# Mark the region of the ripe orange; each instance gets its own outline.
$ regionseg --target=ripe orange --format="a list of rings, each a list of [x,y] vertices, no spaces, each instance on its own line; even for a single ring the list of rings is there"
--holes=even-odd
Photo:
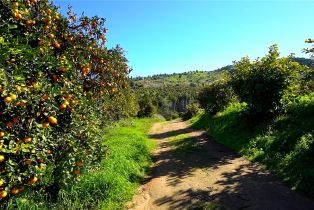
[[[53,46],[58,49],[60,48],[60,45],[55,39],[52,43]]]
[[[2,155],[0,155],[0,163],[4,161],[5,161],[5,157]]]
[[[13,94],[12,95],[11,93],[10,98],[13,100],[17,99],[17,95]]]
[[[20,13],[16,12],[14,13],[14,17],[18,22],[22,17],[22,15]]]
[[[11,189],[11,193],[14,195],[18,194],[20,191],[18,188],[14,187]]]
[[[10,103],[12,100],[12,99],[9,95],[7,98],[6,96],[4,100],[6,103]]]
[[[32,138],[30,137],[26,137],[24,140],[25,143],[28,143],[32,141]]]
[[[59,72],[64,73],[68,72],[66,71],[68,70],[64,67],[60,67],[59,70]]]
[[[6,125],[8,128],[12,128],[14,126],[13,122],[7,122]]]
[[[1,178],[0,183],[0,188],[4,183],[4,182]]]
[[[42,159],[38,159],[37,162],[40,163],[44,163],[44,160]]]
[[[64,103],[60,105],[59,108],[61,110],[62,110],[66,109],[67,105]]]
[[[39,49],[41,54],[44,54],[45,52],[46,51],[42,48]]]
[[[30,165],[32,162],[32,160],[28,159],[24,161],[27,165]]]
[[[66,95],[65,98],[67,100],[69,100],[73,97],[70,95]]]
[[[44,122],[43,124],[43,128],[48,128],[50,126],[49,122]]]
[[[4,137],[5,136],[5,132],[1,131],[0,133],[0,137]]]
[[[0,197],[1,199],[6,197],[8,194],[6,191],[1,191],[0,193]]]
[[[46,100],[50,97],[46,94],[44,94],[41,98],[45,100]]]
[[[89,72],[90,70],[90,68],[86,67],[85,66],[82,70],[82,73],[85,74]]]
[[[25,23],[27,27],[31,27],[36,24],[36,21],[34,20],[27,20]]]
[[[36,183],[38,180],[38,178],[36,177],[34,177],[32,178],[28,181],[29,186],[30,185]]]
[[[48,37],[52,39],[55,38],[55,35],[51,33],[47,35],[49,36]]]
[[[52,124],[57,124],[58,122],[56,118],[52,116],[50,116],[49,118],[48,116],[48,121]]]
[[[30,27],[31,26],[33,25],[33,21],[31,20],[27,20],[26,22],[26,26]]]

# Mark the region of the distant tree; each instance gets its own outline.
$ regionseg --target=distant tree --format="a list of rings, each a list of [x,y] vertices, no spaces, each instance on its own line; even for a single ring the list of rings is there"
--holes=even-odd
[[[305,42],[313,45],[309,48],[304,49],[304,52],[310,54],[313,59],[314,57],[314,39],[306,39]]]

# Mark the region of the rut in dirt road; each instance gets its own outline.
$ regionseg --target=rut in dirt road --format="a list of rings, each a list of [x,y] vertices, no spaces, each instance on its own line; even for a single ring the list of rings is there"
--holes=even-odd
[[[165,123],[156,123],[152,129],[150,136],[158,142],[158,147],[155,153],[155,161],[152,167],[152,174],[141,188],[141,192],[127,206],[128,209],[139,210],[155,210],[162,209],[166,210],[181,209],[236,209],[269,210],[309,210],[314,209],[314,201],[291,190],[274,176],[262,167],[249,161],[223,146],[210,139],[203,131],[199,131],[191,128],[185,122],[179,121],[173,121]]]

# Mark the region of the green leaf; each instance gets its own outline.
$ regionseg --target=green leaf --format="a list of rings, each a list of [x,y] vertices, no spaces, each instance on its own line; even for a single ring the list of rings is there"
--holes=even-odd
[[[20,76],[14,76],[14,79],[18,81],[24,81],[26,79],[24,77],[19,75]]]
[[[0,37],[0,45],[2,45],[6,42],[4,42],[4,38],[2,37]]]
[[[13,24],[9,24],[8,27],[10,29],[14,29],[18,27],[17,25]]]

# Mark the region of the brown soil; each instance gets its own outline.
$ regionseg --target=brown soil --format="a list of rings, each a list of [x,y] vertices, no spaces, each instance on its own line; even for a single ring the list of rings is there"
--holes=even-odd
[[[166,210],[183,209],[238,209],[267,210],[309,210],[314,209],[314,201],[290,189],[277,178],[260,165],[252,163],[229,149],[215,142],[207,136],[204,131],[201,131],[190,128],[185,122],[179,121],[173,121],[166,123],[158,123],[154,125],[149,135],[158,142],[158,147],[155,152],[155,159],[150,176],[140,190],[139,194],[134,197],[133,201],[127,204],[127,209],[138,210],[155,210],[162,209]],[[170,140],[181,134],[186,134],[183,141],[176,142]]]

